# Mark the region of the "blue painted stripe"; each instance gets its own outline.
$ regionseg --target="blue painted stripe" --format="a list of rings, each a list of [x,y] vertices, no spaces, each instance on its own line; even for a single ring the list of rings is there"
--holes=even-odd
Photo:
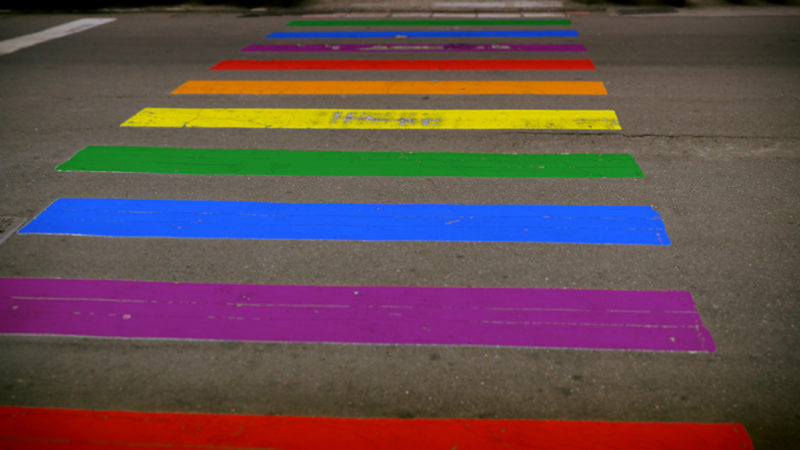
[[[449,38],[456,37],[578,37],[578,32],[574,30],[448,30],[414,31],[397,30],[399,31],[359,31],[355,32],[337,31],[313,32],[276,32],[269,34],[265,38],[276,39],[325,38],[432,38],[445,37]]]
[[[391,204],[310,203],[271,203],[228,201],[141,200],[119,199],[78,199],[64,198],[56,201],[19,233],[24,234],[32,233],[132,237],[283,239],[382,241],[444,241],[535,242],[670,245],[660,214],[649,206],[515,205]]]

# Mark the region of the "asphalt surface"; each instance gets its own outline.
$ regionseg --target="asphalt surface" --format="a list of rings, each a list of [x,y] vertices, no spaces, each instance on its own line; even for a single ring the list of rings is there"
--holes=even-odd
[[[426,73],[307,72],[211,73],[207,68],[223,59],[250,58],[237,50],[283,28],[289,17],[162,13],[114,15],[116,22],[0,57],[0,96],[2,100],[0,216],[32,218],[59,197],[99,197],[310,202],[605,204],[653,205],[661,213],[673,243],[670,247],[543,244],[135,239],[26,235],[13,235],[0,246],[0,276],[275,284],[385,285],[690,290],[719,350],[712,354],[431,346],[389,346],[99,339],[34,336],[0,336],[0,400],[1,404],[73,408],[376,417],[461,417],[743,423],[759,449],[796,447],[800,439],[800,270],[800,19],[796,17],[669,17],[586,15],[571,17],[581,37],[566,41],[585,44],[598,70],[592,73],[435,73],[437,80],[602,80],[610,92],[607,97],[349,96],[169,96],[170,91],[189,79],[430,79]],[[86,145],[141,145],[185,147],[502,152],[625,152],[634,155],[645,174],[645,179],[537,179],[345,178],[58,173],[53,169]],[[446,131],[341,131],[121,128],[120,124],[144,107],[215,106],[258,107],[342,107],[356,108],[576,108],[617,110],[622,132]],[[83,16],[0,15],[0,40],[42,30]]]

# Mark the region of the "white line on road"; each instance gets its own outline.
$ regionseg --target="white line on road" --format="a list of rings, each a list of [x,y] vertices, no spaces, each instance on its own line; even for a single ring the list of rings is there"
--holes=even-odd
[[[539,1],[444,1],[434,2],[434,8],[440,9],[453,8],[481,9],[488,8],[544,8],[563,7],[563,1],[543,0]]]
[[[46,41],[63,37],[72,34],[84,31],[97,26],[117,20],[113,18],[84,18],[38,32],[2,41],[0,41],[0,55],[12,53],[18,50],[38,44]]]

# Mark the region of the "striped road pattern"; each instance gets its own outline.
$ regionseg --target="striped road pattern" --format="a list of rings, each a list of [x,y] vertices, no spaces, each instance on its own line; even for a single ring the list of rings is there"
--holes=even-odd
[[[688,291],[583,290],[579,289],[377,286],[281,286],[105,280],[0,279],[1,333],[67,335],[123,338],[200,339],[361,344],[545,347],[579,350],[615,350],[714,352],[716,347]],[[254,44],[241,49],[245,54],[266,53],[265,59],[229,59],[210,67],[212,71],[299,71],[292,81],[240,80],[188,80],[171,93],[185,96],[268,95],[385,95],[436,95],[605,96],[607,92],[601,80],[535,81],[520,79],[526,71],[594,71],[591,59],[570,57],[587,49],[576,43],[535,42],[537,38],[565,39],[579,36],[566,18],[504,20],[295,20],[285,24],[293,30],[269,33],[266,44]],[[618,205],[285,203],[170,199],[58,198],[19,233],[121,238],[246,239],[448,242],[544,242],[553,245],[647,245],[655,251],[670,244],[667,225],[652,205]],[[320,448],[381,448],[387,443],[403,448],[528,448],[533,442],[547,448],[638,448],[655,443],[662,449],[753,448],[745,429],[739,424],[714,424],[446,419],[435,420],[337,419],[97,411],[0,407],[0,441],[21,448],[101,446],[184,446],[210,448]],[[87,147],[59,166],[58,171],[276,176],[575,178],[640,178],[645,176],[629,154],[516,154],[496,152],[465,154],[449,148],[441,152],[373,152],[369,147],[322,152],[314,149],[211,149],[106,145]],[[244,128],[386,130],[413,133],[428,130],[467,130],[620,131],[622,127],[615,111],[608,109],[353,109],[344,100],[338,108],[200,108],[146,107],[120,125],[131,128]],[[436,81],[436,72],[502,71],[507,81]],[[362,59],[359,53],[469,53],[464,59]],[[303,81],[309,70],[349,70],[369,74],[370,80]],[[421,72],[424,80],[392,82],[382,75],[397,70]],[[452,2],[443,2],[444,8],[480,8],[495,2]],[[346,59],[305,58],[308,54],[345,52],[357,57]],[[396,43],[386,38],[443,38],[449,42]],[[563,52],[564,58],[547,59],[531,57],[537,52]],[[498,43],[460,42],[462,38],[507,39]],[[499,52],[524,58],[489,59],[480,56]],[[337,42],[353,38],[371,39],[365,43]],[[292,53],[291,59],[269,57]]]

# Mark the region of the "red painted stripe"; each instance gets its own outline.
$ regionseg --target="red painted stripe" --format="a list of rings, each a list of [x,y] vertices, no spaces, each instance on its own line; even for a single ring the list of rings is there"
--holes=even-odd
[[[26,449],[50,448],[65,449],[81,448],[164,447],[309,449],[323,448],[352,450],[382,448],[491,449],[523,448],[530,449],[656,449],[697,450],[728,449],[745,450],[754,448],[742,424],[657,423],[514,420],[438,419],[368,419],[166,413],[153,413],[9,407],[0,407],[0,447]]]
[[[224,60],[213,66],[210,70],[477,70],[594,70],[595,67],[590,59],[500,59],[494,60],[479,59],[475,60]]]

